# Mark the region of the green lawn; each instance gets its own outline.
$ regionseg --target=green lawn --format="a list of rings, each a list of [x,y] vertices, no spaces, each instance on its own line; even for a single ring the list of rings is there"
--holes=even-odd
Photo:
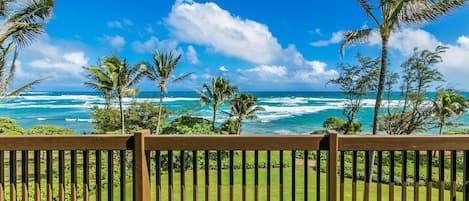
[[[284,163],[288,165],[284,170],[284,200],[291,200],[292,191],[291,164],[291,152],[285,152],[284,157]],[[295,194],[297,200],[303,200],[304,196],[304,172],[303,165],[299,164],[296,167],[296,189]],[[308,190],[309,200],[315,200],[316,194],[316,172],[311,166],[308,170]],[[274,201],[279,197],[279,168],[272,168],[271,184],[271,195]],[[107,200],[107,170],[106,166],[107,162],[107,154],[104,152],[102,156],[102,196],[103,200]],[[260,167],[259,172],[259,200],[266,200],[266,169]],[[254,169],[247,169],[247,196],[248,200],[254,200]],[[94,155],[90,159],[90,176],[91,200],[95,200],[95,172]],[[237,169],[234,174],[235,200],[241,200],[241,170]],[[215,170],[210,170],[210,182],[211,186],[210,193],[211,200],[216,200],[217,186],[217,176]],[[225,169],[222,176],[223,200],[228,200],[229,192],[229,171]],[[187,170],[185,174],[186,182],[186,200],[192,200],[192,170]],[[118,200],[119,196],[119,168],[115,162],[114,173],[114,200]],[[198,170],[199,200],[204,200],[204,184],[205,176],[203,170]],[[180,173],[174,172],[174,196],[175,200],[180,200]],[[82,192],[83,170],[81,160],[81,154],[79,154],[78,175],[78,194],[81,198]],[[70,158],[66,154],[66,194],[70,195]],[[167,177],[167,173],[163,170],[162,179],[162,200],[167,200],[168,194],[167,189],[168,185]],[[127,170],[127,200],[132,200],[131,171],[130,166]],[[351,179],[346,178],[345,183],[345,200],[351,200],[352,193],[352,188]],[[33,194],[33,163],[31,159],[29,162],[29,190],[31,199]],[[326,174],[321,172],[321,198],[325,200],[326,180]],[[8,174],[8,160],[5,160],[5,181],[6,199],[9,194]],[[18,160],[18,174],[17,179],[18,187],[18,199],[21,194],[21,173],[20,160]],[[363,194],[363,182],[359,181],[357,184],[357,199],[361,201]],[[41,187],[45,189],[45,161],[41,162],[42,173]],[[58,181],[57,172],[54,172],[54,196],[57,197]],[[254,164],[254,156],[253,152],[247,152],[247,164]],[[401,195],[401,186],[395,186],[395,199],[400,201]],[[413,187],[407,186],[407,198],[413,201]],[[266,155],[264,151],[259,154],[259,164],[264,164],[266,160]],[[388,196],[388,186],[383,183],[383,200],[387,200]],[[155,176],[152,175],[151,181],[152,189],[152,197],[155,198]],[[278,164],[278,152],[272,152],[272,164]],[[241,153],[237,152],[235,158],[235,165],[241,165]],[[425,199],[426,188],[421,187],[419,195],[421,200]],[[372,200],[376,200],[376,184],[372,185]],[[434,187],[432,200],[437,200],[438,193],[438,189]],[[408,172],[409,176],[413,174],[412,169],[413,164],[409,164]],[[58,160],[54,160],[54,170],[57,171],[58,167]],[[449,200],[449,191],[445,191],[445,200]],[[433,168],[434,178],[436,178],[438,168]],[[446,170],[446,181],[449,182],[449,170]],[[398,176],[400,171],[400,164],[396,169],[396,176]],[[462,175],[458,172],[458,182],[462,181]],[[462,199],[462,193],[457,192],[458,200]],[[420,168],[421,175],[425,174],[425,168]],[[227,165],[229,160],[224,159],[222,164]],[[359,165],[359,171],[363,171],[362,165]],[[42,197],[45,198],[45,190],[43,190]],[[216,161],[211,161],[211,165],[215,165]],[[316,157],[311,157],[310,163]],[[384,171],[389,171],[385,166]],[[150,166],[154,168],[154,163]],[[154,175],[154,169],[151,170]],[[117,156],[117,152],[113,155]],[[325,167],[324,163],[321,167]]]

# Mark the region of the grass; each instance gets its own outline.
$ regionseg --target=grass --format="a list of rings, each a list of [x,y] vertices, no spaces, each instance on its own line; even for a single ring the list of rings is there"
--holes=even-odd
[[[284,196],[285,200],[291,200],[292,193],[291,163],[292,161],[291,152],[284,152],[284,163],[288,165],[284,170]],[[304,196],[304,172],[303,165],[299,164],[296,167],[296,191],[294,192],[297,200],[303,200]],[[311,166],[308,170],[308,194],[310,200],[315,200],[316,194],[316,172]],[[107,155],[105,151],[102,155],[102,196],[103,200],[107,200]],[[275,201],[279,196],[279,168],[272,168],[271,176],[272,180],[271,191],[271,196]],[[259,172],[259,200],[266,200],[266,169],[260,167]],[[248,200],[254,200],[254,169],[247,169],[247,196]],[[95,200],[96,193],[95,188],[95,171],[94,156],[90,154],[90,176],[91,200]],[[229,192],[229,171],[225,168],[222,172],[222,178],[223,200],[228,200]],[[242,186],[241,183],[241,170],[237,169],[234,173],[235,200],[240,200]],[[216,200],[217,194],[217,176],[215,170],[210,170],[210,196],[212,200]],[[192,170],[188,170],[185,174],[186,184],[185,188],[186,200],[192,200]],[[204,200],[204,184],[205,176],[203,170],[198,170],[198,188],[199,200]],[[82,196],[83,167],[82,166],[81,154],[78,154],[78,196]],[[119,169],[115,160],[114,176],[114,200],[119,200]],[[180,200],[179,196],[180,192],[180,174],[175,171],[173,181],[174,196],[175,200]],[[66,195],[69,196],[70,192],[70,159],[69,154],[66,154]],[[165,171],[162,171],[162,200],[167,200],[168,196],[168,179]],[[54,196],[57,197],[58,181],[57,173],[58,165],[57,155],[55,155],[53,163],[54,169]],[[131,168],[127,167],[127,200],[132,200]],[[33,163],[31,158],[29,161],[29,190],[30,199],[33,195]],[[352,180],[346,177],[345,182],[345,200],[351,200],[352,192]],[[17,178],[18,198],[21,198],[21,160],[17,161],[17,167],[18,174]],[[321,172],[321,186],[320,197],[325,200],[326,192],[326,174]],[[42,198],[45,198],[45,161],[42,161],[41,167],[42,171],[42,178],[41,182],[42,192]],[[357,199],[361,201],[363,194],[363,181],[357,181]],[[395,186],[395,200],[401,200],[401,186]],[[6,179],[9,177],[9,171],[8,155],[6,154],[6,158],[4,167]],[[254,162],[254,156],[253,152],[247,152],[247,163],[252,165]],[[266,156],[265,152],[260,152],[259,157],[259,164],[263,165],[266,161]],[[279,160],[278,152],[272,152],[272,164],[278,164]],[[387,200],[388,196],[388,185],[383,184],[383,200]],[[152,191],[152,198],[155,198],[155,177],[153,174],[151,179]],[[407,198],[413,201],[413,187],[407,187]],[[241,156],[240,152],[236,152],[235,157],[235,165],[241,165]],[[422,186],[419,190],[419,196],[422,201],[425,197],[426,189]],[[376,200],[376,185],[374,184],[371,189],[372,200]],[[437,200],[438,192],[438,188],[433,188],[433,196],[432,200]],[[9,181],[5,179],[5,188],[6,192],[5,197],[8,198]],[[413,164],[409,162],[409,166],[408,170],[409,176],[413,174]],[[396,172],[396,176],[400,174],[400,164],[397,163]],[[445,200],[449,200],[450,191],[445,191]],[[438,168],[433,168],[434,178],[437,178]],[[446,181],[449,182],[449,170],[445,170],[446,174]],[[460,183],[462,179],[462,175],[459,171],[457,178]],[[457,192],[458,199],[462,198],[462,192]],[[222,164],[227,165],[229,160],[224,159]],[[420,172],[424,175],[426,168],[421,168]],[[310,161],[314,160],[316,156],[311,155]],[[383,168],[385,173],[389,171],[387,167]],[[211,165],[216,165],[215,161],[211,161]],[[363,170],[359,164],[359,172]],[[32,152],[28,155],[32,158]],[[154,163],[150,166],[154,169]],[[20,159],[20,152],[17,152]],[[325,167],[324,160],[322,166]],[[113,155],[118,156],[117,152]],[[200,152],[199,156],[203,156]]]

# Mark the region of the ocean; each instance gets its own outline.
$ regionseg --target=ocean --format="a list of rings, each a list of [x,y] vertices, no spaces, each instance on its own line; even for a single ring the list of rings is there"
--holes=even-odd
[[[337,92],[251,92],[258,97],[258,106],[265,107],[265,111],[259,112],[257,120],[244,121],[242,134],[307,134],[322,127],[323,120],[331,116],[341,116],[346,99],[341,93]],[[28,128],[40,124],[54,125],[71,129],[80,134],[89,133],[93,130],[92,120],[90,116],[90,108],[95,105],[103,105],[104,101],[98,92],[29,92],[18,97],[7,99],[0,102],[0,116],[14,118],[21,127]],[[211,106],[200,106],[198,95],[194,92],[169,92],[164,99],[164,106],[178,113],[178,111],[187,110],[191,115],[211,119]],[[363,124],[364,132],[370,132],[371,128],[374,100],[372,96],[364,100],[365,105],[357,117]],[[125,104],[129,104],[134,99],[138,101],[148,101],[157,105],[159,100],[159,92],[141,92],[136,98],[125,98]],[[469,114],[455,120],[469,126]],[[220,123],[228,117],[219,112],[217,122]],[[229,105],[222,105],[219,109],[229,111]],[[394,100],[390,103],[395,106],[399,105],[399,100]],[[436,129],[427,131],[427,133],[437,133]],[[464,93],[465,97],[469,97],[469,93]]]

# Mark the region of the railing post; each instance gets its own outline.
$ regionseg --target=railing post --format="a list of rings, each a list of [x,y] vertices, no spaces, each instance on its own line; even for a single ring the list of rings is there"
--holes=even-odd
[[[134,134],[134,157],[135,179],[134,200],[139,201],[150,201],[150,187],[149,174],[148,170],[146,157],[145,152],[145,137],[150,136],[150,132],[148,129],[143,131],[139,131]]]
[[[327,185],[327,200],[330,201],[336,201],[337,199],[337,169],[338,141],[338,135],[336,131],[330,130],[332,131],[327,131],[328,140],[329,144],[328,156],[328,160]]]

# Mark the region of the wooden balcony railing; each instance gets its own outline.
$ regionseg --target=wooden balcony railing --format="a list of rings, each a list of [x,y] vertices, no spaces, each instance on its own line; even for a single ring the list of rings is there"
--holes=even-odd
[[[264,136],[176,136],[169,135],[151,136],[147,130],[132,135],[36,136],[0,136],[0,201],[9,200],[136,200],[140,201],[155,200],[202,200],[269,200],[341,200],[469,200],[469,136],[342,136],[332,131],[324,136],[319,135],[303,136],[296,135]]]

